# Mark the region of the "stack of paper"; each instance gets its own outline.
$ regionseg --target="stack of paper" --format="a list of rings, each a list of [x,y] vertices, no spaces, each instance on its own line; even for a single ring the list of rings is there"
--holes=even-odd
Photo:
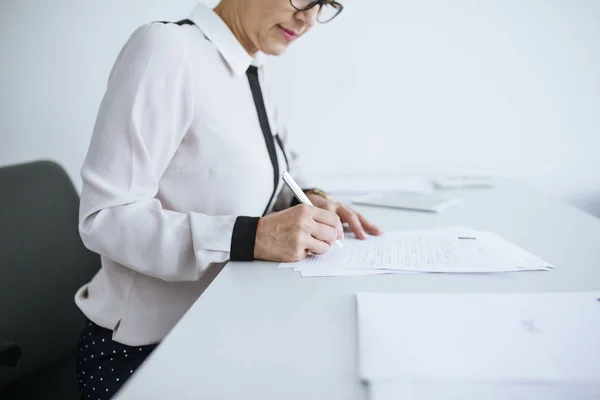
[[[370,237],[364,241],[349,237],[343,241],[344,247],[332,246],[325,255],[310,255],[304,260],[294,263],[282,263],[279,268],[292,268],[304,277],[367,275],[398,273],[485,273],[519,271],[548,270],[554,267],[539,257],[529,253],[498,235],[491,232],[477,231],[462,227],[453,227],[431,230],[388,232],[379,237]]]
[[[451,399],[559,399],[563,400],[600,398],[600,348],[597,341],[600,336],[600,293],[587,293],[485,294],[393,294],[359,293],[357,299],[360,376],[368,385],[371,400],[420,399],[446,400]]]
[[[461,199],[449,197],[445,195],[431,194],[410,193],[394,191],[389,192],[378,192],[369,194],[355,198],[351,201],[356,204],[412,210],[432,212],[438,212],[453,205],[459,204]]]

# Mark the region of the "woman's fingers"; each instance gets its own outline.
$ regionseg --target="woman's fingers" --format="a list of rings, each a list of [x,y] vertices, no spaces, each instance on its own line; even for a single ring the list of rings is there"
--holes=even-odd
[[[321,255],[327,253],[331,246],[329,243],[322,241],[311,236],[307,239],[306,244],[306,250],[311,253],[318,255]]]
[[[337,231],[337,235],[336,239],[340,239],[343,238],[343,226],[339,216],[335,211],[331,211],[324,209],[315,207],[313,211],[314,211],[313,218],[315,222],[329,226],[333,228]]]
[[[367,235],[357,214],[353,210],[343,204],[338,210],[338,214],[343,222],[348,223],[350,230],[354,233],[357,238],[362,239],[366,239]]]
[[[367,220],[362,214],[358,213],[356,213],[363,227],[366,232],[372,235],[376,235],[377,236],[382,234],[383,232],[375,225]]]
[[[367,239],[367,233],[373,235],[381,235],[382,231],[375,225],[367,220],[362,214],[358,213],[353,210],[348,206],[344,205],[340,205],[338,209],[338,214],[343,222],[347,223],[352,232],[360,239]]]
[[[324,224],[315,221],[313,226],[311,228],[311,233],[312,237],[320,241],[328,243],[330,245],[336,241],[339,237],[339,233],[337,228]]]

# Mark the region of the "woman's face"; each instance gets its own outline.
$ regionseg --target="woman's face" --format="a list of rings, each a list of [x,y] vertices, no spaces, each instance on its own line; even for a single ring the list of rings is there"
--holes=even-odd
[[[250,40],[257,49],[265,54],[274,55],[279,55],[283,53],[291,43],[307,32],[315,23],[319,9],[318,5],[306,11],[301,12],[296,10],[291,4],[289,0],[252,0],[244,2],[249,6],[246,10],[248,17],[246,31]]]

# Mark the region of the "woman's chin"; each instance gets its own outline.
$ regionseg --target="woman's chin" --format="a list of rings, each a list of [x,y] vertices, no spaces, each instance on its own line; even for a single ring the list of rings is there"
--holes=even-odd
[[[281,42],[279,43],[271,43],[263,49],[261,51],[262,53],[273,56],[277,56],[281,55],[287,50],[289,46],[289,42]]]

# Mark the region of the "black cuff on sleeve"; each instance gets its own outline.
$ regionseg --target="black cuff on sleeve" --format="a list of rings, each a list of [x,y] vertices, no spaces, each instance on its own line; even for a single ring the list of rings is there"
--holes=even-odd
[[[293,207],[299,204],[301,204],[301,202],[297,199],[295,195],[294,195],[291,202],[290,207]],[[303,192],[308,192],[306,191],[314,190],[314,188],[305,188],[307,189],[302,189]]]
[[[232,235],[230,254],[230,261],[254,261],[254,248],[257,229],[258,225],[259,217],[249,217],[241,216],[236,219]]]

